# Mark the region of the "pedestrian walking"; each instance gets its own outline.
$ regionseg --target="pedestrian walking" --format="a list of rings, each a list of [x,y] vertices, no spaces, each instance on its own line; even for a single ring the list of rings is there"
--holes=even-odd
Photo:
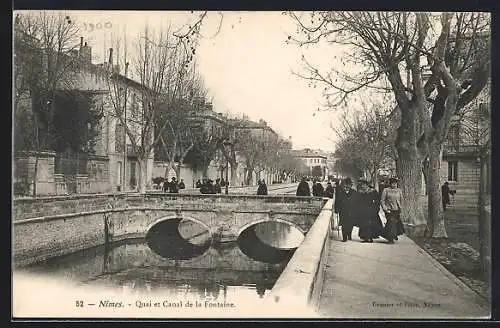
[[[449,196],[454,194],[454,191],[450,190],[448,182],[447,181],[442,185],[441,189],[442,195],[442,201],[443,211],[446,211],[446,207],[449,203],[450,205],[450,198]]]
[[[358,181],[358,187],[356,201],[356,221],[359,227],[359,236],[362,240],[362,242],[371,242],[383,234],[383,226],[378,214],[380,209],[380,201],[378,192],[374,189],[370,187],[367,180],[362,179]]]
[[[169,192],[172,193],[178,193],[179,191],[178,185],[177,181],[175,177],[172,177],[171,182],[169,184]]]
[[[301,181],[297,187],[296,196],[311,196],[311,192],[308,184],[305,177],[302,177]]]
[[[341,185],[336,194],[334,206],[334,212],[339,214],[339,225],[342,226],[342,234],[343,238],[342,241],[345,242],[348,240],[352,240],[352,234],[353,226],[356,224],[355,219],[356,195],[356,191],[352,187],[353,184],[351,178],[347,178],[343,180]]]
[[[398,240],[398,236],[404,233],[403,225],[400,218],[402,199],[402,194],[401,189],[398,188],[397,179],[392,177],[389,181],[389,186],[384,189],[382,193],[381,200],[381,205],[384,212],[387,220],[386,224],[384,228],[384,233],[385,237],[390,243],[394,243],[394,240]]]
[[[180,181],[178,186],[180,190],[181,189],[185,189],[185,184],[183,179],[180,180],[182,181]]]
[[[318,197],[322,197],[324,193],[324,189],[323,186],[320,181],[316,181],[313,185],[312,188],[313,196]]]
[[[268,191],[267,186],[264,180],[259,180],[258,183],[257,195],[268,195]]]
[[[330,181],[329,183],[328,181],[327,186],[324,192],[324,197],[333,198],[333,197],[335,190]]]
[[[162,183],[162,189],[164,193],[170,192],[169,191],[169,183],[168,179],[164,179]]]
[[[222,191],[220,180],[221,179],[217,178],[214,186],[215,193],[220,194]]]

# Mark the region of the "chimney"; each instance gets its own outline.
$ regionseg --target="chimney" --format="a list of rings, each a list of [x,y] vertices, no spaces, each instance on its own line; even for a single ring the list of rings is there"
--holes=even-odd
[[[109,65],[112,65],[113,61],[113,48],[109,48],[109,59],[108,61]]]
[[[85,42],[83,46],[80,50],[80,54],[82,62],[85,63],[90,64],[91,62],[91,47],[87,45],[87,42]],[[81,37],[81,43],[83,43],[83,37]]]

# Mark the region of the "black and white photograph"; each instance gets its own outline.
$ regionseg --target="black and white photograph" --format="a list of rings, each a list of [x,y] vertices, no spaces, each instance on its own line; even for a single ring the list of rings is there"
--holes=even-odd
[[[485,320],[491,317],[491,12],[372,11],[251,11],[13,10],[12,35],[12,292],[12,319],[196,319],[239,318],[435,320]]]

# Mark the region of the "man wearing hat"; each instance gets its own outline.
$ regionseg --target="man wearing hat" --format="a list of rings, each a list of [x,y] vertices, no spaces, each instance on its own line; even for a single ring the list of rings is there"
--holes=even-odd
[[[297,187],[296,196],[311,196],[311,192],[308,184],[305,177],[302,177],[301,181]]]
[[[370,186],[369,182],[365,179],[359,179],[357,191],[356,221],[359,228],[359,236],[362,240],[362,242],[373,242],[373,240],[383,234],[383,228],[382,223],[378,215],[380,207],[380,202],[378,192]]]
[[[356,191],[352,187],[353,184],[351,178],[347,178],[342,181],[341,185],[336,194],[335,202],[334,207],[334,211],[339,214],[339,225],[342,226],[342,235],[343,237],[342,241],[345,242],[348,240],[352,240],[352,232],[355,221]]]

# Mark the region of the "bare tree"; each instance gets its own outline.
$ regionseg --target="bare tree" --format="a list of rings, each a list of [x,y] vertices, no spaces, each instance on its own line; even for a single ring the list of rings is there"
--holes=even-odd
[[[457,110],[472,101],[484,87],[489,76],[490,58],[489,50],[490,38],[490,16],[485,13],[445,13],[441,14],[396,12],[320,12],[311,14],[312,24],[305,24],[304,19],[292,14],[306,38],[298,41],[301,45],[317,43],[323,40],[346,47],[349,51],[346,60],[360,69],[357,73],[334,70],[324,73],[305,60],[307,74],[301,75],[313,83],[321,83],[327,87],[327,92],[332,106],[345,103],[350,95],[368,87],[391,91],[401,115],[401,122],[397,131],[396,146],[398,152],[397,169],[404,197],[402,218],[413,226],[416,234],[426,233],[434,237],[446,237],[441,202],[439,171],[442,146],[449,129],[451,119]],[[427,223],[420,211],[419,200],[422,161],[427,158],[429,165],[427,183],[429,202]],[[426,64],[429,69],[429,75],[425,77],[423,68]],[[419,229],[422,225],[427,229]]]
[[[22,132],[33,136],[33,140],[28,142],[35,152],[35,164],[33,182],[33,196],[37,194],[38,159],[41,151],[53,149],[57,137],[55,132],[56,96],[62,92],[73,89],[75,82],[74,77],[79,66],[78,45],[78,36],[79,30],[74,19],[62,13],[54,13],[45,11],[30,13],[17,13],[14,26],[14,54],[15,58],[14,63],[14,110],[18,113],[20,100],[28,93],[31,101],[31,123],[28,128],[33,130],[32,134],[28,131]]]
[[[340,127],[336,128],[332,127],[338,137],[336,154],[344,165],[351,165],[356,168],[361,172],[368,172],[368,173],[375,187],[378,183],[378,172],[383,166],[396,159],[394,146],[395,134],[395,129],[393,121],[393,112],[388,110],[391,106],[374,102],[369,105],[362,101],[363,108],[359,114],[346,113],[339,119]]]
[[[169,28],[157,31],[151,30],[147,25],[137,38],[135,43],[137,55],[131,59],[132,75],[137,78],[137,82],[127,77],[129,64],[128,59],[127,43],[125,39],[122,53],[122,57],[118,58],[118,64],[114,65],[112,55],[110,53],[110,61],[107,66],[108,70],[109,101],[113,110],[113,115],[124,129],[130,143],[132,152],[136,155],[139,168],[139,173],[138,189],[141,193],[145,192],[148,182],[148,161],[153,159],[153,152],[163,134],[162,133],[168,126],[169,120],[162,120],[162,126],[158,125],[158,119],[165,108],[165,104],[172,104],[172,95],[177,93],[169,89],[179,87],[171,81],[178,81],[177,76],[170,68],[180,43],[175,41]],[[115,41],[116,48],[120,48],[120,38]],[[121,74],[120,67],[125,66],[125,73]]]

